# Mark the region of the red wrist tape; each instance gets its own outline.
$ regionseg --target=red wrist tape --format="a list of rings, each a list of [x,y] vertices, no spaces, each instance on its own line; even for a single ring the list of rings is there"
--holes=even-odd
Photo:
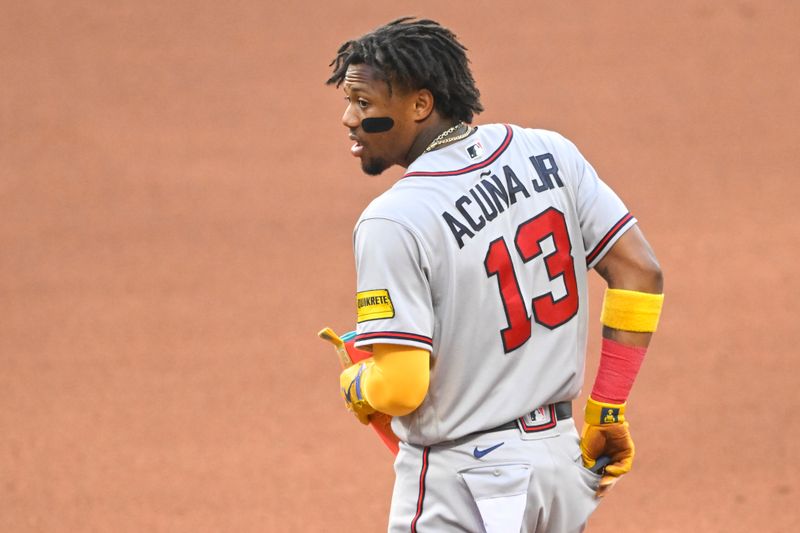
[[[609,339],[604,338],[602,342],[600,362],[591,397],[597,401],[616,404],[621,404],[626,402],[647,350],[647,348],[622,344]]]

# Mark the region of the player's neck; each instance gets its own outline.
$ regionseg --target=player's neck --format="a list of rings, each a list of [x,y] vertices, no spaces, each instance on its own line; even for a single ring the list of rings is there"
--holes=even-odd
[[[442,119],[438,118],[425,128],[421,130],[412,144],[406,158],[408,164],[402,165],[406,168],[412,163],[421,155],[427,151],[432,151],[447,144],[448,139],[462,135],[468,130],[469,126],[460,121],[449,119]]]

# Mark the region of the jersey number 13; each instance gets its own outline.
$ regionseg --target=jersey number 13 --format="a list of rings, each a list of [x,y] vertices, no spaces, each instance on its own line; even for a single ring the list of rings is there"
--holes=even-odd
[[[528,314],[508,247],[503,236],[490,243],[484,262],[487,277],[497,276],[498,285],[508,324],[501,332],[505,353],[509,353],[526,343],[531,336],[531,320],[552,330],[566,323],[578,312],[578,293],[573,259],[571,253],[572,247],[563,213],[551,207],[518,226],[514,242],[518,254],[526,264],[543,254],[540,242],[551,236],[556,250],[544,257],[544,265],[551,281],[562,275],[567,294],[556,301],[551,292],[532,298],[532,318]]]

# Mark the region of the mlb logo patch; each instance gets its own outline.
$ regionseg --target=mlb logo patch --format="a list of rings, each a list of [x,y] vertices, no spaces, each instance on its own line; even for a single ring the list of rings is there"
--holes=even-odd
[[[468,154],[471,159],[475,159],[483,155],[484,149],[480,142],[477,142],[465,148]]]
[[[556,415],[554,405],[550,405],[540,407],[525,415],[517,420],[517,424],[521,431],[526,434],[536,433],[554,428],[557,423]]]

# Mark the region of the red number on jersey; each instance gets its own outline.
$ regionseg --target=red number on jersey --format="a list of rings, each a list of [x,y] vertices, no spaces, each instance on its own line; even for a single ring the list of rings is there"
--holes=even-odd
[[[504,347],[506,353],[514,350],[526,342],[531,337],[531,321],[528,315],[511,259],[505,240],[501,237],[490,244],[484,263],[488,277],[497,276],[500,293],[509,326],[501,331],[501,335]]]
[[[569,321],[578,311],[578,293],[573,259],[571,255],[572,247],[563,213],[552,207],[518,226],[515,242],[517,252],[526,264],[543,254],[541,242],[551,236],[556,250],[544,257],[544,266],[551,281],[562,277],[567,293],[556,301],[551,292],[533,298],[531,305],[533,316],[536,322],[550,329],[554,329]],[[505,352],[509,353],[523,345],[531,337],[531,318],[528,314],[506,242],[502,237],[490,243],[484,263],[488,277],[496,276],[508,324],[501,332]]]

